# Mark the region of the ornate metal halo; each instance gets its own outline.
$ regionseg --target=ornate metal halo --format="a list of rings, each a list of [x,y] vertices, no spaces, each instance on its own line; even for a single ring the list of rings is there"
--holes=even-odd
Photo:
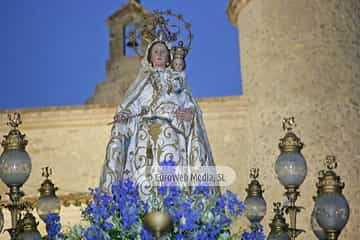
[[[190,49],[193,37],[193,35],[191,32],[191,24],[185,20],[181,14],[175,14],[171,9],[165,11],[155,10],[152,13],[145,17],[143,24],[134,26],[134,29],[129,30],[129,39],[136,39],[140,38],[147,46],[152,42],[157,40],[166,42],[168,44],[178,41],[180,46],[188,53]],[[132,48],[138,56],[142,56],[138,48]]]

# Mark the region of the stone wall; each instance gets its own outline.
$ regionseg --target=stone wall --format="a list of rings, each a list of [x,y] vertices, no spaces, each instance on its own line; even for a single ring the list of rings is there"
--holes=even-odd
[[[281,195],[283,191],[274,174],[274,158],[278,153],[274,144],[279,135],[280,123],[284,116],[295,116],[298,126],[298,132],[305,144],[303,152],[308,164],[309,173],[301,189],[302,195],[298,201],[299,205],[305,206],[306,210],[300,214],[298,226],[308,231],[298,239],[311,239],[315,237],[310,229],[310,214],[313,207],[312,197],[315,193],[315,183],[318,171],[324,168],[323,162],[327,154],[336,155],[339,165],[337,172],[346,183],[344,193],[348,199],[351,207],[351,213],[349,222],[339,239],[357,239],[360,226],[360,188],[358,183],[360,175],[360,57],[360,1],[356,0],[339,1],[335,0],[231,0],[229,4],[228,14],[231,21],[239,30],[242,75],[244,94],[248,100],[249,127],[246,136],[250,147],[246,152],[246,161],[261,167],[263,174],[261,178],[267,191],[265,195],[268,202],[283,199]],[[270,208],[263,224],[268,224],[272,215]]]
[[[21,109],[23,124],[20,129],[29,141],[27,150],[32,159],[33,169],[30,177],[23,188],[27,195],[38,196],[37,190],[42,182],[41,168],[45,166],[52,166],[54,174],[51,178],[59,188],[58,195],[62,195],[71,193],[88,192],[88,187],[97,187],[105,153],[106,146],[109,139],[111,126],[106,124],[111,121],[116,109],[116,105],[86,105],[82,106],[59,107],[36,109]],[[242,154],[248,147],[244,142],[247,125],[247,101],[245,97],[235,96],[231,97],[211,98],[200,99],[199,103],[203,112],[205,124],[207,129],[215,160],[217,165],[224,165],[233,167],[238,175],[236,182],[228,187],[245,197],[245,188],[248,181],[248,170],[250,166],[244,163],[245,156]],[[63,207],[61,211],[62,223],[66,225],[79,221],[80,215],[79,207]],[[7,122],[7,111],[0,111],[0,134],[5,136],[8,132]],[[7,189],[1,182],[0,192],[4,200]],[[1,233],[0,239],[8,239],[7,233]],[[44,224],[40,223],[40,228],[44,231]],[[7,223],[10,222],[7,215]]]

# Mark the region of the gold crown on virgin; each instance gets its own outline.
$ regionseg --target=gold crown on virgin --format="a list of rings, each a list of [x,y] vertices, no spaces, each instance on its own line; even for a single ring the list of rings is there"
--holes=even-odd
[[[145,41],[149,44],[154,41],[163,41],[169,44],[179,41],[178,42],[177,46],[172,48],[171,52],[174,58],[184,58],[190,50],[191,44],[193,38],[193,34],[191,32],[191,24],[185,21],[182,15],[176,14],[170,10],[163,11],[155,10],[154,12],[146,17],[144,23],[142,30],[142,36]],[[187,39],[186,45],[184,42],[183,38]],[[186,31],[187,37],[183,36]]]

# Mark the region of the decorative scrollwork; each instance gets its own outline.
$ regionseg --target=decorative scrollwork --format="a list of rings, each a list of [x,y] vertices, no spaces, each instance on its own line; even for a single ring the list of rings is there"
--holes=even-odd
[[[251,168],[250,171],[250,178],[253,178],[255,181],[259,176],[259,168]]]
[[[15,129],[22,124],[21,116],[19,112],[16,112],[12,113],[8,113],[8,120],[7,125]]]
[[[285,118],[283,119],[282,123],[282,127],[284,131],[292,131],[294,127],[295,128],[296,126],[295,119],[292,115],[291,117]]]
[[[326,160],[325,160],[327,168],[330,170],[336,169],[338,164],[337,165],[336,157],[333,155],[328,155],[327,157],[326,155]]]
[[[47,180],[52,174],[52,168],[48,167],[47,165],[46,167],[42,168],[42,176],[46,178]]]

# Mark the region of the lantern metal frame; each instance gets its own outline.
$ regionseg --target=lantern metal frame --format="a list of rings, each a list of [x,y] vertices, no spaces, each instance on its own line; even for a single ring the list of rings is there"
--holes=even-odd
[[[11,203],[4,204],[3,207],[8,209],[10,213],[11,217],[11,228],[5,230],[9,232],[11,240],[16,240],[21,230],[21,225],[24,220],[21,214],[24,210],[28,210],[31,205],[27,202],[22,201],[22,199],[25,195],[21,189],[22,185],[26,182],[27,178],[26,178],[24,183],[16,185],[8,185],[9,189],[8,195]],[[11,127],[8,135],[5,135],[3,140],[2,140],[1,144],[4,149],[3,154],[8,151],[12,151],[17,150],[26,152],[25,148],[28,142],[25,138],[25,134],[22,134],[18,128],[22,123],[20,112],[8,113],[8,120],[7,125]]]
[[[285,213],[289,216],[290,222],[288,230],[289,234],[291,240],[295,240],[301,233],[305,232],[305,230],[297,228],[297,214],[301,212],[304,208],[296,205],[296,202],[301,193],[298,190],[301,184],[299,185],[284,185],[285,189],[285,195],[287,199],[287,204],[283,208],[285,209]],[[284,118],[282,122],[282,129],[287,132],[284,137],[280,139],[279,146],[281,153],[289,153],[294,152],[300,154],[302,149],[304,145],[300,138],[293,132],[293,128],[296,127],[295,119],[293,116],[288,118]]]
[[[259,199],[262,199],[265,203],[265,213],[261,218],[260,220],[256,221],[252,219],[246,214],[246,216],[248,219],[250,221],[252,230],[256,231],[257,225],[258,222],[259,224],[266,214],[266,202],[263,196],[264,190],[263,191],[262,186],[260,183],[257,179],[259,176],[259,168],[252,168],[251,167],[249,176],[251,180],[252,181],[248,184],[248,188],[246,189],[247,195],[244,202],[246,208],[246,203],[247,199],[251,198],[251,197]]]
[[[54,200],[58,202],[58,206],[54,209],[54,213],[59,213],[61,208],[61,205],[60,200],[56,194],[56,192],[58,189],[49,178],[52,174],[52,170],[49,166],[42,168],[42,176],[46,178],[45,179],[42,183],[40,188],[38,190],[40,194],[40,197],[38,198],[37,205],[40,201],[48,199]],[[36,208],[38,214],[41,219],[45,222],[44,216],[42,216],[41,211],[39,204]]]
[[[272,237],[273,236],[279,236],[282,234],[287,234],[287,235],[290,240],[289,231],[289,226],[286,222],[286,220],[284,217],[284,207],[280,205],[282,204],[279,202],[274,202],[273,205],[273,212],[275,213],[274,217],[269,225],[270,229],[270,234],[269,232],[268,238]]]
[[[345,183],[341,181],[341,177],[336,174],[334,170],[337,168],[338,164],[336,160],[336,157],[332,155],[328,155],[325,162],[326,164],[327,170],[323,170],[319,172],[318,182],[316,184],[317,191],[317,195],[314,196],[315,204],[318,199],[323,195],[321,194],[330,193],[337,193],[343,196],[342,192],[345,186]],[[343,228],[339,231],[332,229],[328,229],[322,228],[326,234],[329,240],[337,240]],[[349,217],[349,214],[344,226],[346,225]],[[350,212],[350,206],[349,209]],[[319,225],[321,228],[320,224]]]

